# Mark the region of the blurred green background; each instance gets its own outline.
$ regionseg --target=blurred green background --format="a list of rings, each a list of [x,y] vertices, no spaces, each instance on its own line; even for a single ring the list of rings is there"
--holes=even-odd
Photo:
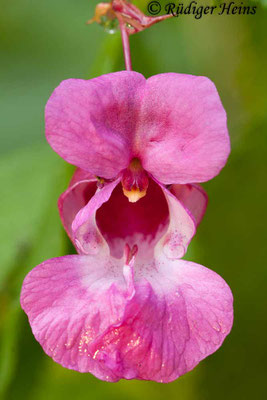
[[[86,78],[124,68],[119,34],[107,35],[99,25],[86,26],[84,22],[92,16],[96,1],[82,0],[0,0],[0,130],[1,134],[0,159],[1,192],[0,201],[1,225],[0,256],[0,396],[7,400],[84,399],[134,400],[140,398],[197,400],[266,398],[267,328],[266,267],[266,161],[267,157],[266,134],[266,52],[266,9],[263,2],[256,2],[258,12],[253,16],[207,16],[198,21],[191,16],[184,16],[163,22],[131,38],[133,68],[147,76],[163,72],[179,72],[207,76],[215,82],[227,111],[232,145],[232,152],[227,165],[218,177],[204,185],[210,197],[208,210],[186,257],[211,268],[223,276],[232,289],[235,300],[235,318],[233,330],[220,350],[202,362],[196,369],[170,384],[160,384],[152,382],[124,381],[114,384],[101,382],[89,374],[82,374],[62,368],[45,355],[33,337],[26,318],[19,305],[19,295],[22,282],[27,272],[45,259],[70,253],[70,244],[61,226],[57,210],[57,198],[67,185],[73,169],[51,150],[44,138],[44,106],[53,89],[63,80],[69,78]],[[147,0],[133,2],[145,7]]]

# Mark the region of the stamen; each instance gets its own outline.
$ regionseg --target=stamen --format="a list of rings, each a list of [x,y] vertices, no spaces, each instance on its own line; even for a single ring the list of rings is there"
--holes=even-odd
[[[140,199],[145,196],[148,186],[149,181],[148,176],[146,172],[143,168],[139,159],[138,158],[134,158],[129,165],[127,169],[124,170],[122,180],[123,194],[128,198],[129,202],[135,203]]]
[[[138,251],[138,246],[136,244],[131,248],[127,242],[124,249],[124,253],[125,263],[127,265],[129,265],[131,261],[136,255]]]
[[[102,189],[105,183],[105,179],[101,177],[97,176],[96,175],[97,181],[97,188],[101,189],[101,187]]]

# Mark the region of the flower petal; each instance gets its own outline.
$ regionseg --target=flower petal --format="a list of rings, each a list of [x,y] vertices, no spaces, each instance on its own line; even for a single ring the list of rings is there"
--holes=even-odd
[[[214,84],[208,78],[174,73],[157,75],[146,80],[142,75],[132,71],[122,71],[102,76],[88,81],[71,79],[63,82],[53,93],[46,106],[46,134],[48,141],[54,150],[67,161],[94,174],[108,179],[114,178],[129,165],[132,158],[139,158],[144,168],[164,184],[199,182],[205,181],[218,174],[225,163],[230,150],[229,138],[226,123],[226,115]]]
[[[189,184],[183,185],[175,184],[171,186],[170,191],[183,205],[187,211],[194,220],[197,226],[200,223],[205,213],[208,201],[208,196],[204,189],[200,185],[196,184]]]
[[[49,260],[38,266],[25,277],[21,297],[21,304],[28,316],[34,334],[48,355],[65,367],[83,372],[90,372],[101,379],[114,382],[122,378],[154,380],[161,382],[170,382],[193,368],[204,358],[218,349],[231,328],[233,315],[231,291],[222,278],[212,271],[199,265],[181,260],[167,260],[163,255],[145,266],[137,265],[135,269],[135,279],[133,283],[133,259],[125,267],[117,259],[117,264],[107,259],[100,252],[100,256],[70,256]]]
[[[27,314],[35,337],[41,344],[45,352],[57,362],[68,368],[77,370],[81,372],[91,372],[102,380],[114,381],[119,380],[115,373],[103,362],[96,361],[94,355],[90,350],[91,342],[108,329],[119,323],[123,316],[126,302],[132,297],[132,287],[126,284],[122,272],[122,267],[117,271],[119,265],[115,266],[100,252],[99,256],[83,256],[75,255],[62,257],[49,260],[39,265],[28,274],[24,281],[21,296],[21,306]]]
[[[81,181],[93,181],[93,180],[97,181],[97,177],[89,172],[79,168],[76,168],[71,180],[69,184],[69,188],[70,187],[77,183]]]
[[[101,76],[90,80],[70,79],[62,82],[55,90],[48,101],[45,112],[46,130],[46,137],[52,148],[63,158],[70,163],[99,176],[109,179],[117,176],[119,172],[128,166],[131,158],[131,143],[135,129],[137,113],[136,109],[139,103],[135,98],[139,88],[145,84],[145,79],[141,74],[131,71],[122,71]]]
[[[181,221],[188,221],[192,232],[188,234],[183,252],[185,251],[192,237],[194,231],[192,221],[198,226],[205,212],[208,199],[206,193],[202,187],[196,184],[180,185],[172,185],[169,191],[166,190],[152,179],[150,178],[147,195],[136,203],[130,203],[123,194],[120,184],[114,189],[108,201],[100,205],[96,215],[96,222],[99,229],[110,247],[111,255],[117,258],[121,258],[123,253],[124,246],[126,242],[132,246],[137,243],[139,249],[138,254],[138,258],[142,257],[149,258],[153,257],[154,247],[160,238],[166,232],[169,221],[169,216],[168,203],[166,200],[165,195],[169,196],[170,192],[177,198],[178,202],[173,201],[179,209],[174,216],[171,212],[171,217],[177,219],[178,224],[175,228],[184,230],[184,226]],[[85,171],[77,169],[71,181],[69,188],[60,196],[58,204],[61,218],[64,227],[79,252],[84,255],[84,252],[75,240],[75,236],[71,227],[74,220],[79,211],[84,207],[94,195],[96,190],[96,180],[89,174]],[[85,215],[81,224],[83,225],[86,221]],[[185,213],[189,214],[190,218]]]
[[[137,244],[138,248],[137,258],[141,257],[147,259],[153,257],[154,249],[155,245],[166,230],[169,222],[169,212],[167,202],[163,193],[159,185],[150,178],[146,195],[135,203],[131,203],[123,193],[122,186],[118,185],[114,190],[110,198],[98,211],[96,217],[97,224],[100,230],[107,242],[110,248],[111,255],[117,258],[121,258],[123,254],[125,243],[127,243],[131,246]]]
[[[200,265],[182,260],[175,260],[171,261],[162,256],[152,266],[150,270],[146,265],[136,274],[136,293],[132,301],[127,304],[124,316],[124,321],[115,331],[111,330],[104,335],[94,349],[100,349],[97,355],[101,358],[102,351],[110,355],[116,353],[116,359],[123,362],[124,367],[131,371],[134,378],[164,382],[170,382],[194,368],[200,361],[218,349],[226,336],[231,330],[233,318],[232,295],[230,289],[222,278],[212,271]]]
[[[164,184],[200,182],[206,181],[217,175],[225,164],[230,150],[229,139],[226,122],[226,115],[215,86],[208,78],[181,74],[169,73],[153,76],[148,79],[142,97],[142,106],[135,138],[135,144],[136,154],[139,150],[143,168]]]
[[[75,243],[80,253],[85,254],[96,254],[102,247],[102,251],[110,252],[107,244],[105,240],[99,230],[97,226],[96,219],[96,212],[104,203],[108,201],[114,189],[118,184],[122,178],[118,178],[117,180],[105,184],[103,188],[97,190],[93,197],[92,196],[87,205],[80,210],[75,217],[72,223],[72,230]]]
[[[72,223],[76,216],[79,211],[86,205],[96,192],[97,186],[96,184],[97,180],[91,175],[87,172],[78,168],[75,172],[68,189],[62,193],[58,200],[58,205],[60,217],[63,225],[68,235],[72,241],[75,247],[76,246],[75,239],[72,229]],[[79,251],[79,248],[76,249]]]
[[[192,218],[183,205],[171,192],[158,182],[161,187],[167,201],[169,209],[169,224],[168,228],[166,232],[162,237],[157,244],[155,248],[155,254],[160,254],[163,250],[163,252],[169,259],[173,259],[182,258],[185,254],[188,246],[192,238],[195,234],[196,230],[195,220]]]

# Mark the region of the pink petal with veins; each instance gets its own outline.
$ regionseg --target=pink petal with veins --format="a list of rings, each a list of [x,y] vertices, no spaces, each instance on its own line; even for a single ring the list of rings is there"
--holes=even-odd
[[[71,180],[69,184],[69,187],[81,181],[97,181],[97,177],[89,172],[79,168],[76,168]]]
[[[194,220],[197,227],[202,219],[205,213],[208,202],[208,196],[204,189],[200,185],[196,184],[187,184],[183,185],[175,184],[171,186],[170,191],[183,205],[189,213]]]
[[[72,229],[72,224],[77,214],[88,202],[94,195],[97,189],[97,179],[87,172],[81,169],[77,169],[74,174],[70,183],[69,187],[66,191],[62,193],[58,200],[58,207],[61,220],[64,227],[68,235],[72,241],[78,252],[79,248],[76,246],[75,239]]]
[[[169,223],[167,231],[157,243],[155,249],[156,254],[160,254],[162,250],[166,257],[172,259],[177,259],[182,258],[185,254],[188,246],[192,238],[195,234],[196,230],[195,222],[186,210],[182,203],[167,189],[162,185],[158,183],[161,187],[166,199],[168,205],[169,211]]]
[[[107,178],[114,178],[122,170],[128,166],[132,156],[131,151],[131,141],[135,128],[139,102],[134,98],[138,93],[138,89],[145,84],[145,78],[137,72],[122,71],[101,76],[90,80],[70,79],[62,82],[55,90],[48,101],[45,112],[46,130],[46,137],[52,148],[63,158],[70,163],[90,172],[95,175]]]
[[[167,260],[163,255],[145,264],[134,263],[134,256],[124,266],[122,260],[115,260],[100,253],[93,256],[68,256],[46,261],[32,270],[25,279],[21,296],[21,304],[28,316],[34,334],[46,353],[65,367],[82,372],[90,372],[100,379],[115,382],[122,378],[152,380],[160,382],[170,382],[192,369],[204,358],[218,349],[231,328],[233,315],[231,291],[222,278],[212,271],[197,264],[180,260]]]
[[[67,161],[95,175],[109,179],[114,178],[129,166],[131,160],[136,157],[141,161],[143,168],[163,184],[202,182],[208,180],[217,175],[226,162],[230,149],[225,113],[215,86],[208,78],[172,73],[157,75],[146,80],[141,74],[131,71],[121,71],[96,78],[88,81],[72,79],[62,82],[52,95],[47,103],[45,116],[47,140],[55,151]]]
[[[143,167],[161,182],[165,184],[199,182],[207,181],[217,175],[225,164],[230,151],[230,145],[226,122],[226,115],[215,86],[208,78],[174,73],[155,75],[147,80],[142,100],[142,105],[135,137],[136,145],[139,149]]]
[[[98,253],[101,249],[109,252],[107,243],[105,241],[98,228],[96,221],[96,212],[104,203],[108,201],[114,189],[120,181],[120,177],[118,179],[109,183],[105,184],[105,186],[97,190],[94,195],[90,199],[86,206],[81,209],[76,215],[71,227],[75,243],[81,254],[94,254]]]
[[[139,121],[136,132],[136,144],[142,154],[142,161],[143,167],[162,183],[179,183],[202,182],[206,181],[217,175],[225,164],[230,151],[229,139],[226,122],[226,115],[215,86],[207,77],[180,74],[168,73],[153,76],[147,80],[143,97],[142,110],[139,117]]]

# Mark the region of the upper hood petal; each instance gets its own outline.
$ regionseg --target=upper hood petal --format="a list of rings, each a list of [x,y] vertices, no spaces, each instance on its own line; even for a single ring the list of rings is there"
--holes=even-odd
[[[122,71],[101,76],[91,80],[71,79],[62,82],[54,91],[47,103],[45,111],[46,137],[52,148],[63,158],[70,163],[75,165],[94,174],[108,179],[117,176],[119,172],[128,166],[132,156],[131,151],[132,136],[134,135],[139,103],[136,99],[139,88],[145,84],[145,79],[141,74],[131,71]]]
[[[226,115],[215,86],[208,78],[181,74],[170,73],[153,76],[146,81],[141,74],[131,71],[122,71],[105,75],[88,81],[76,79],[65,80],[54,91],[47,103],[45,114],[47,140],[55,151],[67,161],[94,174],[108,179],[115,178],[119,172],[128,167],[132,158],[139,158],[143,167],[163,184],[200,182],[208,180],[217,175],[225,163],[229,154],[230,146],[226,122]]]
[[[174,73],[167,73],[150,77],[147,81],[142,96],[142,105],[135,137],[135,145],[140,154],[143,167],[161,182],[166,184],[179,183],[204,182],[217,175],[225,164],[230,151],[230,145],[225,112],[215,86],[208,78]]]

